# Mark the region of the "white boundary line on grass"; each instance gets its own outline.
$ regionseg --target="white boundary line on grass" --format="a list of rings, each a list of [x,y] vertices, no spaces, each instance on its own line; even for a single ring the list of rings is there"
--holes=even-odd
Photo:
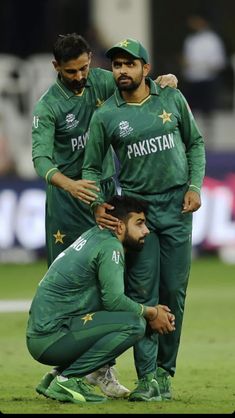
[[[0,300],[0,313],[9,312],[24,312],[29,311],[29,309],[31,304],[31,300]]]

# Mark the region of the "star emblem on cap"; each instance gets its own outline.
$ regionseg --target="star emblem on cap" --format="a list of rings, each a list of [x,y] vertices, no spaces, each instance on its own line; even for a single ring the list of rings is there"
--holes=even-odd
[[[159,118],[162,118],[163,122],[163,124],[164,124],[169,121],[169,122],[173,122],[172,121],[170,118],[170,115],[171,117],[172,113],[167,113],[164,109],[163,112],[161,115],[158,115]]]
[[[89,313],[87,314],[83,317],[81,318],[84,322],[83,326],[84,325],[86,324],[86,322],[93,320],[93,317],[94,313],[90,314]]]
[[[55,238],[55,244],[59,242],[63,244],[64,243],[63,239],[66,235],[61,233],[59,229],[56,233],[57,234],[53,234],[53,235]]]
[[[125,41],[121,41],[119,44],[120,47],[126,47],[131,43],[127,40],[123,40]]]

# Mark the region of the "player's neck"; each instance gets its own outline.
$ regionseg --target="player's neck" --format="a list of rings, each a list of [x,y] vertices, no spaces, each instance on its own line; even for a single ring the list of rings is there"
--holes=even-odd
[[[149,96],[150,89],[148,85],[147,85],[144,80],[137,89],[133,91],[122,91],[121,93],[124,100],[128,103],[140,103]]]

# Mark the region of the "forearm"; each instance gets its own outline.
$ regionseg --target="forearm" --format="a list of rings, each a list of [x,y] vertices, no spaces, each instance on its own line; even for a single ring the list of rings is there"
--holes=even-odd
[[[58,168],[53,163],[50,158],[46,157],[39,157],[34,160],[34,164],[35,170],[39,176],[44,178],[45,179],[47,183],[53,184],[54,186],[58,187],[67,191],[69,191],[70,188],[73,181],[73,180],[69,178],[60,172]]]
[[[186,156],[188,164],[189,172],[189,189],[196,192],[200,194],[201,189],[205,173],[205,167],[206,161],[204,140],[198,127],[193,115],[189,109],[188,105],[186,100],[181,93],[178,98],[177,98],[182,119],[180,126],[181,133],[186,150]]]
[[[103,300],[104,308],[108,311],[123,311],[136,313],[138,315],[143,315],[144,309],[143,305],[139,303],[132,300],[124,294],[116,295],[107,295],[107,294],[102,298]]]
[[[66,191],[70,191],[73,183],[74,183],[74,180],[73,180],[61,173],[62,172],[56,171],[58,172],[54,172],[51,177],[50,182],[52,185],[62,189]]]
[[[134,301],[124,294],[121,294],[119,297],[113,298],[111,300],[110,296],[107,300],[103,300],[105,308],[110,311],[124,311],[137,313],[139,315],[150,321],[156,319],[156,318],[158,314],[158,309],[157,307],[153,307],[145,306],[139,303]]]
[[[34,160],[34,164],[35,170],[40,177],[42,177],[49,183],[64,190],[69,191],[74,181],[60,172],[56,165],[54,165],[50,158],[46,157],[39,157]]]
[[[56,166],[52,162],[49,157],[39,157],[34,159],[34,164],[35,170],[37,174],[45,179],[47,183],[64,190],[68,192],[75,198],[79,199],[85,203],[89,204],[93,202],[97,197],[97,193],[99,192],[99,188],[96,187],[95,182],[83,180],[74,180],[62,174]]]
[[[202,138],[199,138],[197,142],[192,146],[190,150],[187,154],[188,163],[189,167],[190,182],[189,189],[198,193],[199,195],[202,186],[205,173],[206,158],[205,157],[205,149],[204,144]]]
[[[124,294],[120,294],[117,298],[103,298],[104,308],[108,311],[123,311],[136,313],[137,315],[142,316],[146,319],[150,326],[152,330],[157,332],[161,334],[164,334],[175,330],[175,318],[173,314],[171,314],[170,309],[165,305],[149,306],[145,306],[132,300]]]
[[[38,157],[33,160],[33,162],[35,170],[38,175],[39,176],[43,178],[49,183],[50,183],[51,177],[57,172],[59,172],[59,170],[55,164],[53,164],[52,160],[48,157]]]
[[[96,206],[101,205],[103,202],[104,204],[104,198],[101,187],[101,171],[99,172],[95,170],[89,170],[83,169],[82,172],[82,179],[85,180],[93,181],[99,189],[99,193],[98,191],[97,194],[96,199],[92,202],[91,206],[94,212]]]

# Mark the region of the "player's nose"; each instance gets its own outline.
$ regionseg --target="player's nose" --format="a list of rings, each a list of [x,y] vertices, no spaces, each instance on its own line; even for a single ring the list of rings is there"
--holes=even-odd
[[[75,79],[78,81],[80,81],[83,77],[82,72],[79,70],[78,70],[75,75]]]
[[[144,231],[144,236],[148,235],[150,232],[150,231],[146,225],[145,224]]]

